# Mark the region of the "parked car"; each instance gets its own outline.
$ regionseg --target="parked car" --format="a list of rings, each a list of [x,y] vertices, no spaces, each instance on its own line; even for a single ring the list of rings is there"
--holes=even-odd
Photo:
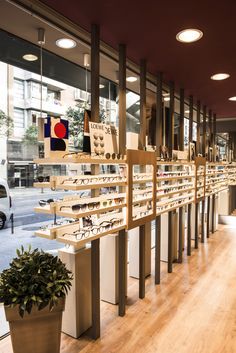
[[[13,212],[12,207],[12,202],[10,194],[10,192],[7,181],[4,179],[0,178],[0,230],[3,229],[6,222],[7,221],[9,221]]]

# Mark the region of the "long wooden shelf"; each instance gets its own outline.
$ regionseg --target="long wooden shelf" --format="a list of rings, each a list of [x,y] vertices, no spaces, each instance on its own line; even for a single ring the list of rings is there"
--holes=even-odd
[[[88,216],[95,214],[98,214],[108,212],[113,210],[120,209],[126,207],[126,203],[121,203],[123,204],[108,206],[110,207],[103,207],[98,209],[90,210],[89,210],[85,212],[73,212],[72,210],[70,211],[56,211],[57,215],[67,217],[76,218],[76,219]]]
[[[167,177],[157,177],[157,182],[168,181],[168,180],[172,181],[170,180],[185,179],[189,179],[194,178],[194,175],[183,175],[183,176]]]
[[[70,236],[66,236],[58,235],[56,239],[57,239],[57,241],[74,246],[75,248],[79,248],[83,246],[87,243],[99,238],[103,237],[107,235],[117,233],[121,230],[125,229],[125,225],[121,225],[120,227],[113,228],[105,232],[100,233],[95,235],[92,235],[86,238],[80,240],[72,239],[72,237]]]
[[[172,195],[179,194],[195,190],[195,188],[193,187],[191,188],[179,190],[174,191],[169,193],[163,194],[158,194],[157,192],[157,199],[164,198],[162,197],[167,197]]]
[[[34,163],[42,165],[48,164],[46,165],[61,164],[106,164],[110,165],[117,164],[124,164],[126,163],[126,159],[109,159],[97,157],[86,156],[81,154],[82,155],[75,156],[77,155],[70,156],[72,157],[58,158],[50,158],[34,159]]]
[[[89,183],[84,185],[74,184],[60,184],[55,186],[56,189],[65,190],[72,190],[76,191],[83,190],[98,189],[111,187],[122,186],[126,186],[126,182],[113,182],[107,183],[109,182],[103,182],[105,183],[93,184],[89,184]]]

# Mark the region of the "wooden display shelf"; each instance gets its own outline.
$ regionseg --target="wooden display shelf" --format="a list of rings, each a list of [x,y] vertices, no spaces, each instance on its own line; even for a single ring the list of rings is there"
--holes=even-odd
[[[132,204],[135,205],[135,204],[148,202],[153,200],[153,198],[151,195],[150,197],[143,199],[137,200],[133,200]]]
[[[124,164],[126,163],[126,159],[109,159],[97,157],[86,156],[82,154],[78,156],[74,155],[70,157],[60,158],[50,158],[34,159],[34,163],[42,165],[45,164],[51,165],[54,164],[106,164],[110,165],[117,164]]]
[[[58,234],[56,240],[57,238],[57,241],[74,246],[76,248],[80,248],[86,244],[87,243],[99,238],[112,234],[117,233],[121,230],[125,229],[126,227],[125,225],[121,225],[121,226],[111,229],[105,232],[94,235],[92,235],[86,238],[80,240],[72,239],[73,238],[69,236],[63,237],[62,235]]]
[[[63,225],[56,225],[51,228],[47,229],[41,229],[37,230],[34,234],[37,236],[44,238],[49,239],[51,240],[56,239],[56,235],[58,230],[61,229],[63,229],[69,226],[76,226],[80,223],[75,221],[76,222],[71,223],[67,223]]]
[[[167,181],[170,180],[170,181],[172,180],[185,179],[189,179],[194,178],[194,175],[186,175],[182,176],[168,177],[157,177],[157,182]]]
[[[67,217],[76,218],[76,219],[88,216],[95,214],[98,214],[108,212],[114,210],[120,209],[126,207],[126,203],[121,203],[123,204],[108,206],[110,207],[103,207],[98,209],[90,210],[89,210],[85,212],[73,212],[72,210],[70,211],[61,211],[57,210],[56,213],[56,214],[60,216]]]
[[[123,182],[109,182],[111,183],[105,182],[97,184],[89,184],[91,183],[79,185],[79,184],[63,184],[56,185],[56,189],[65,190],[72,190],[76,191],[83,190],[98,189],[112,187],[121,186],[125,186],[127,185],[125,181]]]
[[[49,182],[35,182],[34,184],[33,182],[33,187],[38,188],[51,188],[51,183]]]
[[[157,192],[161,190],[170,189],[170,188],[179,187],[192,185],[193,188],[194,183],[192,182],[190,182],[188,183],[172,184],[165,184],[164,186],[160,187],[157,188]]]
[[[137,184],[152,183],[153,181],[153,179],[151,178],[147,179],[142,179],[136,180],[138,179],[133,180],[133,184]]]
[[[174,191],[169,193],[163,194],[159,194],[159,196],[157,192],[157,199],[164,198],[162,197],[167,197],[172,195],[179,194],[195,190],[195,188],[193,187],[191,188],[179,190]]]
[[[168,165],[166,166],[170,165],[173,166],[171,165],[176,166],[190,166],[194,164],[194,162],[185,161],[187,162],[181,161],[175,161],[177,162],[171,161],[161,161],[157,160],[157,168],[159,164],[160,165]]]
[[[34,208],[34,212],[36,213],[47,214],[55,214],[55,207],[55,203],[53,203],[54,205],[38,206]]]
[[[193,202],[194,202],[194,198],[192,198],[192,199],[184,203],[179,204],[169,208],[164,209],[166,210],[158,211],[156,209],[156,215],[158,216],[164,213],[172,211],[184,206],[185,206]]]

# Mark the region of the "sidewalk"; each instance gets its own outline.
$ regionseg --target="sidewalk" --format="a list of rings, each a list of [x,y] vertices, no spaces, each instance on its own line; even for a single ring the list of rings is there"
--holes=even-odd
[[[52,190],[50,189],[43,189],[43,193],[41,188],[36,188],[32,187],[30,188],[11,188],[10,191],[11,196],[14,197],[25,195],[26,196],[31,196],[39,194],[45,194],[52,193]],[[55,193],[58,191],[54,191]]]

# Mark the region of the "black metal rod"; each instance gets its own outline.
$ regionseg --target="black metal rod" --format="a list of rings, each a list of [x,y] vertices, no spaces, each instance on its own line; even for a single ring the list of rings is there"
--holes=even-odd
[[[182,259],[183,245],[183,207],[182,207],[180,208],[179,209],[179,231],[178,248],[178,263],[182,263]]]
[[[203,198],[202,203],[202,207],[201,222],[201,242],[204,243],[205,239],[205,201]]]
[[[216,220],[215,213],[215,194],[213,194],[212,197],[212,233],[216,232],[215,231],[215,218]]]
[[[195,206],[195,247],[194,245],[195,249],[198,249],[198,238],[199,236],[198,231],[199,227],[198,220],[199,207],[199,203],[196,203]]]
[[[207,199],[207,229],[206,234],[207,232],[207,238],[209,238],[210,232],[210,196],[208,196]]]
[[[93,339],[98,339],[100,336],[100,239],[96,239],[91,242],[91,277],[92,299],[92,320],[91,335]]]
[[[125,230],[121,230],[118,235],[118,248],[119,254],[118,259],[119,265],[119,272],[118,276],[119,276],[118,282],[119,288],[119,301],[118,310],[119,316],[123,316],[125,315],[126,307],[126,232]]]
[[[159,217],[156,217],[155,232],[155,284],[160,284],[160,261],[161,261],[160,257],[161,247],[161,216],[157,216]]]
[[[139,228],[139,298],[142,299],[145,297],[145,225],[141,225]]]
[[[187,255],[190,256],[191,256],[191,212],[192,208],[190,203],[187,208]]]
[[[163,122],[162,111],[163,113],[162,106],[162,82],[163,76],[161,72],[159,72],[157,76],[157,84],[156,103],[156,147],[157,157],[160,157],[160,146],[163,145]]]
[[[173,219],[172,215],[172,211],[171,211],[169,212],[168,213],[168,273],[172,273],[172,269],[173,261],[172,256],[173,240],[173,236],[172,232],[173,228],[172,219]]]

